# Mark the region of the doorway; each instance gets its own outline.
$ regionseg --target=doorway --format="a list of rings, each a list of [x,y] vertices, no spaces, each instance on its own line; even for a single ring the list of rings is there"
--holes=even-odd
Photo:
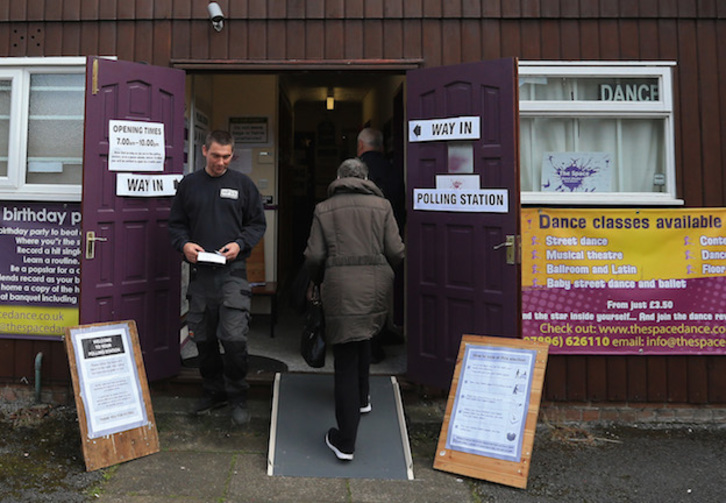
[[[270,134],[269,142],[235,147],[252,165],[250,174],[267,201],[268,231],[265,236],[266,281],[276,281],[278,288],[278,318],[274,338],[270,337],[267,315],[271,309],[267,299],[253,299],[253,318],[249,343],[251,353],[283,361],[290,370],[310,371],[299,356],[299,335],[302,328],[306,279],[303,269],[303,257],[315,204],[327,197],[327,186],[334,178],[341,160],[356,156],[357,133],[364,127],[374,127],[384,133],[386,155],[395,160],[403,171],[403,124],[393,125],[402,114],[403,71],[310,70],[273,73],[192,73],[188,75],[192,106],[212,129],[228,127],[230,116],[265,118]],[[406,372],[406,351],[404,345],[386,350],[386,359],[372,368],[372,372],[401,375]],[[320,372],[332,372],[332,356]],[[268,165],[259,161],[273,159],[273,173],[268,172]]]

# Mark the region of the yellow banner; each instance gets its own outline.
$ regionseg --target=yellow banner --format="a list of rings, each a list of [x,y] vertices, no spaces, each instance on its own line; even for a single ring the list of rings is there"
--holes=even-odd
[[[649,285],[641,283],[641,287],[658,287],[658,280],[723,276],[726,272],[726,238],[723,227],[726,214],[723,209],[710,211],[706,209],[662,210],[582,210],[524,209],[522,213],[523,229],[523,262],[522,285],[560,287],[569,283],[570,287],[599,288],[608,283],[610,287],[632,288],[632,282],[649,281]]]
[[[726,350],[726,213],[725,208],[701,209],[528,209],[522,210],[522,330],[525,339],[542,340],[551,344],[551,353],[652,354],[723,354]]]
[[[16,306],[0,306],[0,333],[13,335],[54,336],[64,336],[65,328],[78,325],[79,321],[78,307],[48,307]]]

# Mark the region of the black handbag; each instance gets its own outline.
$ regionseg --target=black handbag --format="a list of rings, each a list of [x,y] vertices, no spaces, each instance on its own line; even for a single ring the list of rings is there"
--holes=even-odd
[[[301,338],[301,354],[306,363],[313,368],[322,368],[325,364],[326,351],[325,332],[325,325],[322,304],[320,299],[318,286],[313,286],[312,300],[308,303],[308,307],[305,318],[305,323]]]

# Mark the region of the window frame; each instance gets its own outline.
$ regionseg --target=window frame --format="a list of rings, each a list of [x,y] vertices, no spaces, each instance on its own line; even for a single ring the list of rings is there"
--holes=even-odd
[[[86,69],[86,57],[44,57],[42,58],[0,58],[0,80],[12,75],[11,111],[9,127],[8,170],[7,176],[0,177],[0,199],[7,200],[70,202],[81,202],[82,184],[26,184],[28,164],[27,152],[28,146],[28,128],[30,116],[30,86],[32,74],[77,73],[85,75]],[[81,127],[84,127],[85,120],[81,120]],[[85,84],[83,92],[85,100]],[[81,152],[81,166],[83,161]]]
[[[675,62],[663,61],[635,62],[608,62],[592,61],[570,62],[548,61],[519,61],[519,78],[521,87],[523,77],[572,78],[637,78],[658,80],[659,94],[657,101],[611,101],[585,100],[573,101],[551,100],[526,100],[519,96],[519,118],[553,118],[586,119],[590,118],[655,119],[663,120],[665,174],[666,182],[664,192],[636,192],[566,193],[521,191],[521,204],[541,205],[683,205],[684,201],[676,197],[675,136],[672,72]]]

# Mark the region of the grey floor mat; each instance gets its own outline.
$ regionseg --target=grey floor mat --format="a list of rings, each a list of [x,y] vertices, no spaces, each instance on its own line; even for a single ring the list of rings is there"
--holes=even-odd
[[[324,437],[329,428],[336,426],[334,411],[333,376],[329,374],[297,374],[281,373],[276,376],[268,457],[268,475],[286,476],[404,480],[413,478],[411,457],[397,382],[390,376],[370,376],[372,412],[361,416],[354,460],[349,462],[338,460],[325,444]]]

